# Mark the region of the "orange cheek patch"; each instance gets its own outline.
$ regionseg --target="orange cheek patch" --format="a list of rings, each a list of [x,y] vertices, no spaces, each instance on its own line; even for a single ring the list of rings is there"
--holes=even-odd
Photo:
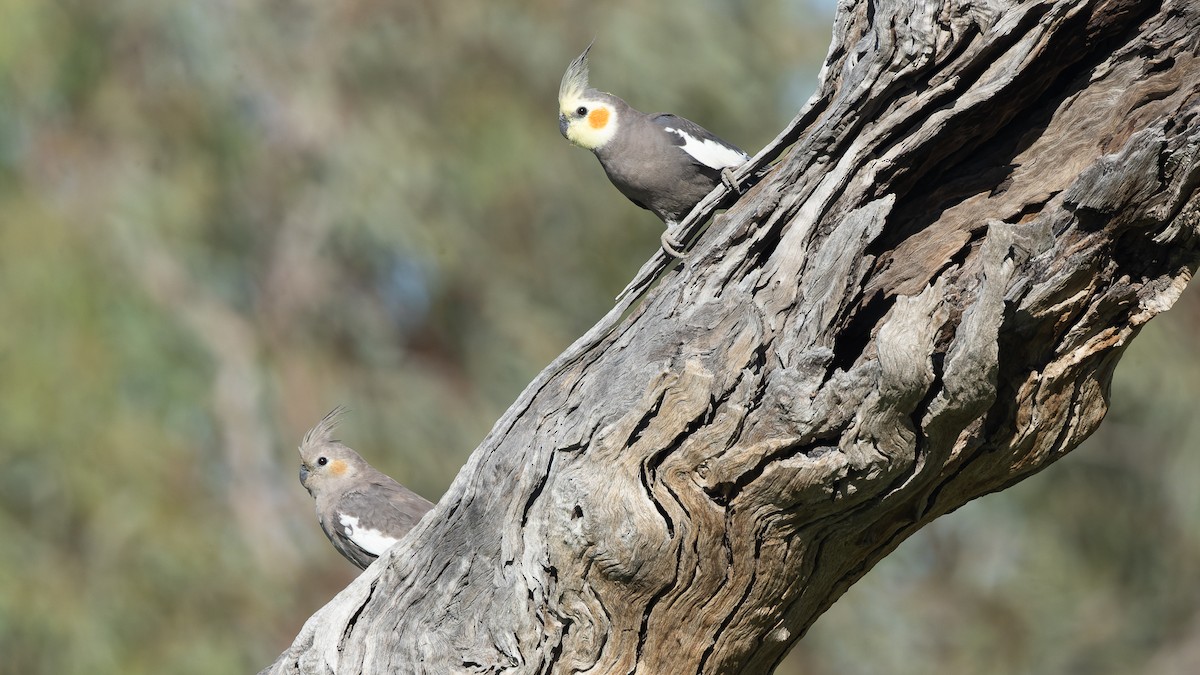
[[[609,117],[609,111],[605,108],[598,108],[591,111],[588,115],[588,121],[590,126],[594,129],[601,129],[607,124]]]
[[[346,463],[342,460],[334,460],[330,466],[330,471],[335,475],[341,475],[345,473],[348,467]]]

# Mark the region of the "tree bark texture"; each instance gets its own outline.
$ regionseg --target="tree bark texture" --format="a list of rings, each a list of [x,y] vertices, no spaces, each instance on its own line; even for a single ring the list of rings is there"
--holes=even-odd
[[[932,1],[842,1],[818,91],[793,122],[740,176],[775,162],[763,180],[739,197],[718,188],[688,219],[700,223],[717,204],[731,204],[699,239],[694,251],[645,295],[642,281],[592,330],[540,374],[477,449],[434,511],[419,527],[313,617],[268,673],[761,673],[769,671],[823,611],[901,541],[934,518],[1042,469],[1080,443],[1102,421],[1112,369],[1142,324],[1174,303],[1200,261],[1200,4],[1192,0]],[[647,278],[665,267],[661,253],[645,267]]]

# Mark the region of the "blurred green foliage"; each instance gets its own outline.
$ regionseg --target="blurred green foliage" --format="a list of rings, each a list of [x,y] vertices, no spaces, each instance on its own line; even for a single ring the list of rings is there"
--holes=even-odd
[[[656,245],[661,225],[617,194],[589,155],[557,135],[555,95],[563,67],[594,36],[593,82],[645,110],[679,111],[754,152],[779,131],[806,97],[828,39],[830,19],[805,1],[526,2],[184,2],[0,0],[0,533],[0,673],[251,673],[272,661],[310,616],[356,572],[325,541],[295,475],[299,434],[337,403],[351,407],[342,436],[380,467],[435,500],[484,434],[533,375],[595,321]],[[1037,477],[938,522],[906,544],[839,602],[781,668],[780,673],[1166,672],[1200,642],[1197,456],[1187,451],[1200,433],[1191,413],[1200,386],[1197,303],[1188,295],[1182,307],[1150,326],[1128,354],[1115,382],[1112,418],[1088,446]]]

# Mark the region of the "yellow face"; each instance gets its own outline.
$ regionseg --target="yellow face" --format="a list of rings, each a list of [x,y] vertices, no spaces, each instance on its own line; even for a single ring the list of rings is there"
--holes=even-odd
[[[618,122],[614,109],[607,102],[596,99],[589,99],[582,96],[573,96],[560,100],[559,126],[561,134],[574,144],[589,150],[594,150],[606,144],[616,133]]]

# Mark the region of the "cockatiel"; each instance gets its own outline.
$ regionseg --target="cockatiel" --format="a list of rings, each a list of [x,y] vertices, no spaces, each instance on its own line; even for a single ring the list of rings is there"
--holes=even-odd
[[[746,153],[691,121],[669,113],[645,114],[633,108],[619,97],[589,87],[588,56],[591,45],[568,66],[561,82],[559,96],[559,130],[569,141],[594,153],[614,186],[635,204],[652,212],[667,224],[662,239],[663,250],[677,257],[682,257],[672,231],[681,219],[722,180],[735,189],[730,170],[750,160]]]

